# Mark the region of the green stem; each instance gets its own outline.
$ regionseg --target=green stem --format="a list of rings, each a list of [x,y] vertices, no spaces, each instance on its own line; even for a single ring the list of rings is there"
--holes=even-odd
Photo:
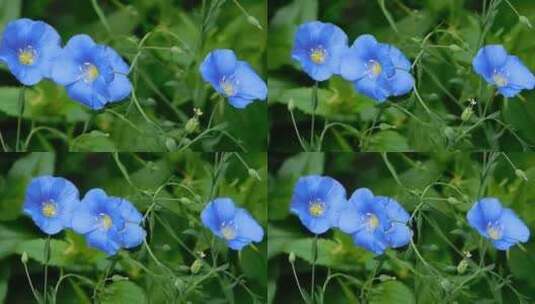
[[[41,303],[41,300],[34,286],[29,273],[28,267],[26,263],[23,263],[24,268],[26,276],[28,281],[33,295],[37,303]]]
[[[20,152],[20,137],[22,120],[25,104],[25,91],[26,87],[24,86],[20,89],[19,94],[19,113],[17,125],[16,142],[15,148],[16,152]]]
[[[312,102],[312,113],[311,124],[310,141],[310,145],[313,150],[314,143],[315,123],[316,109],[318,105],[318,82],[316,81],[313,87],[311,100]]]
[[[299,291],[305,303],[308,303],[307,297],[304,292],[302,288],[296,271],[295,266],[293,262],[290,262],[290,263],[292,270],[293,275],[297,285]]]
[[[318,237],[317,233],[314,237],[312,249],[312,266],[311,285],[311,303],[314,303],[314,298],[315,290],[314,292],[315,282],[315,269],[318,252]]]
[[[48,265],[50,257],[50,246],[51,238],[52,237],[48,236],[45,243],[44,250],[44,273],[43,294],[43,304],[47,304],[47,299],[48,271]]]

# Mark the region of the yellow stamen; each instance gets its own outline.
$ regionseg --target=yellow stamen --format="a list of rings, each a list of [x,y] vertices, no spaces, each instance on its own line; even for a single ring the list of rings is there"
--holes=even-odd
[[[368,215],[367,213],[367,222],[369,230],[374,230],[378,227],[380,223],[378,217],[374,214],[369,213]]]
[[[236,231],[232,226],[226,225],[222,227],[221,232],[223,236],[224,239],[228,240],[232,240],[236,238]]]
[[[109,215],[105,214],[102,214],[100,215],[101,219],[101,224],[104,230],[109,230],[112,226],[113,223],[111,217]]]
[[[503,87],[507,85],[508,84],[508,80],[503,75],[499,73],[495,73],[493,76],[493,79],[495,83],[498,87]]]
[[[35,53],[31,48],[27,48],[29,49],[21,50],[19,53],[18,58],[20,63],[24,65],[32,65],[35,61]]]
[[[326,51],[321,47],[317,47],[319,48],[314,48],[312,49],[310,54],[310,58],[313,62],[317,64],[321,64],[325,62],[327,56]]]
[[[312,201],[309,205],[309,212],[312,216],[317,217],[321,216],[324,213],[325,209],[325,205],[319,200],[314,200],[316,201]]]
[[[94,64],[90,63],[84,63],[82,70],[84,74],[84,80],[88,83],[90,83],[94,81],[99,75],[100,74],[98,69]]]
[[[235,89],[233,84],[232,83],[227,81],[223,81],[221,84],[221,86],[225,95],[229,97],[234,95],[235,93]]]
[[[370,69],[369,69],[372,75],[376,77],[380,75],[382,71],[382,67],[380,63],[376,61],[371,61],[370,64]]]
[[[501,238],[501,230],[496,227],[489,225],[487,229],[487,232],[489,236],[492,240],[497,240]]]
[[[49,201],[49,202],[44,203],[42,207],[42,214],[47,217],[52,217],[56,215],[57,211],[54,203]]]

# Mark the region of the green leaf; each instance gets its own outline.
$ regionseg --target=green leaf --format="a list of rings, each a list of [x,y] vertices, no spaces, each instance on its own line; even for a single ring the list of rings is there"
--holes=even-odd
[[[44,239],[36,239],[32,240],[24,241],[18,244],[16,249],[16,253],[21,254],[25,251],[29,257],[37,261],[42,264],[44,264],[44,251],[46,240]],[[67,255],[69,246],[67,242],[60,240],[52,239],[50,242],[50,256],[49,265],[67,267],[70,263]]]
[[[382,131],[375,134],[370,138],[369,142],[368,151],[378,151],[401,152],[406,152],[410,150],[408,143],[407,138],[394,131]]]
[[[82,135],[76,138],[71,144],[70,151],[73,152],[85,152],[89,151],[94,152],[113,152],[117,151],[115,144],[109,139],[109,134],[98,131],[94,131]]]
[[[10,255],[11,254],[16,252],[16,249],[20,243],[35,238],[36,236],[34,232],[20,224],[0,224],[0,259]]]
[[[414,295],[412,291],[406,286],[402,283],[398,281],[389,281],[380,284],[372,290],[370,297],[370,304],[388,304],[392,303],[401,304],[411,304],[416,303]]]
[[[115,282],[106,287],[102,294],[100,299],[102,304],[143,304],[148,303],[146,296],[143,290],[138,286],[132,282],[128,281],[118,281],[120,282]]]
[[[19,18],[21,10],[21,0],[0,0],[0,32],[2,32],[5,26],[8,22],[16,19]]]
[[[240,266],[246,277],[254,280],[259,283],[263,286],[267,286],[267,262],[264,256],[258,251],[254,249],[249,245],[246,249],[241,251],[240,256]]]

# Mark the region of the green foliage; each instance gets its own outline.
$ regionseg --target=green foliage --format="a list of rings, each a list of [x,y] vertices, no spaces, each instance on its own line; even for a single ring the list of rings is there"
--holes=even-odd
[[[519,97],[507,99],[500,95],[473,71],[472,59],[483,44],[504,44],[509,53],[517,55],[532,71],[535,63],[531,55],[535,49],[530,21],[535,17],[535,4],[528,0],[507,1],[503,0],[401,1],[275,1],[270,1],[271,16],[268,43],[269,100],[271,117],[276,117],[271,124],[272,146],[276,151],[289,152],[298,150],[319,151],[413,151],[474,150],[489,149],[501,151],[531,150],[535,143],[531,130],[535,109],[532,102],[534,91],[524,91]],[[319,84],[319,102],[314,112],[312,88],[314,83],[290,56],[297,25],[310,20],[318,20],[339,25],[348,35],[350,45],[361,34],[372,34],[381,42],[393,44],[406,54],[413,64],[412,73],[416,80],[415,89],[407,95],[390,99],[381,105],[355,91],[352,84],[337,76]],[[313,112],[315,113],[315,132],[310,140]],[[461,114],[468,109],[473,112],[469,119]]]
[[[443,152],[430,154],[416,153],[301,153],[294,155],[275,154],[270,156],[269,209],[269,246],[268,250],[270,303],[286,302],[297,303],[304,301],[298,290],[291,266],[293,262],[305,296],[310,297],[310,292],[315,237],[301,224],[296,216],[289,213],[289,205],[296,180],[299,176],[311,174],[327,175],[337,179],[346,187],[348,198],[356,188],[367,187],[377,195],[393,197],[411,214],[410,225],[414,232],[413,243],[395,250],[387,250],[383,256],[377,256],[354,245],[351,237],[336,229],[318,236],[317,246],[315,295],[318,303],[471,303],[478,301],[493,303],[530,303],[535,299],[533,271],[535,258],[532,239],[525,245],[512,247],[508,252],[496,250],[467,223],[466,214],[478,198],[490,196],[499,198],[505,206],[513,209],[533,232],[535,219],[532,201],[535,197],[533,185],[535,178],[535,155],[531,153],[457,153]]]
[[[265,75],[264,55],[266,47],[267,1],[231,1],[213,0],[178,3],[172,0],[156,1],[86,1],[82,3],[69,1],[7,1],[0,1],[0,31],[8,21],[23,17],[46,21],[58,30],[65,43],[75,34],[83,33],[92,36],[97,43],[107,44],[116,49],[131,66],[129,77],[134,87],[132,95],[124,101],[108,105],[104,110],[93,111],[68,97],[64,88],[46,80],[33,87],[25,88],[20,151],[118,151],[162,152],[170,150],[219,151],[266,151],[267,126],[266,103],[258,100],[243,110],[235,109],[200,78],[199,65],[208,53],[217,48],[229,48],[234,50],[240,59],[249,62],[260,75]],[[21,107],[20,86],[2,63],[0,67],[0,132],[3,151],[17,151],[16,135]],[[188,120],[195,115],[195,107],[203,111],[198,132],[186,132],[185,127]],[[175,141],[177,145],[165,145],[170,141]]]
[[[77,185],[82,196],[93,188],[101,188],[111,195],[125,198],[133,203],[144,216],[143,226],[147,231],[146,243],[134,249],[120,251],[117,256],[108,257],[101,251],[88,247],[83,236],[67,230],[51,237],[48,264],[48,303],[92,303],[95,298],[100,303],[141,303],[200,302],[205,301],[237,303],[257,303],[265,300],[265,291],[267,284],[267,241],[237,252],[231,250],[200,223],[200,213],[208,201],[217,196],[229,197],[252,214],[262,226],[267,227],[267,161],[265,153],[252,153],[245,155],[233,153],[202,154],[184,152],[155,154],[139,153],[68,153],[64,154],[44,153],[21,154],[8,152],[0,160],[0,192],[0,303],[28,303],[33,301],[21,258],[25,259],[29,274],[38,293],[43,296],[43,281],[47,237],[22,211],[26,187],[33,177],[48,174],[65,177]]]

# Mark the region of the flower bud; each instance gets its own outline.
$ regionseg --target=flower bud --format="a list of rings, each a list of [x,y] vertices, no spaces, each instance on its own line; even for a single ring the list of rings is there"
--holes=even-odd
[[[114,274],[111,278],[111,280],[115,282],[120,281],[125,281],[130,280],[128,279],[130,278],[126,277],[116,274]]]
[[[443,130],[444,135],[450,140],[453,140],[455,136],[455,130],[451,127],[447,126],[449,127],[445,127]]]
[[[288,259],[291,264],[293,264],[295,261],[296,257],[294,252],[290,252],[289,257]]]
[[[520,178],[524,180],[524,181],[528,181],[528,178],[524,171],[520,169],[516,169],[515,171],[515,175]]]
[[[258,173],[255,169],[251,168],[249,168],[248,171],[249,176],[250,176],[257,179],[259,181],[261,181],[261,179]]]
[[[463,49],[459,46],[455,44],[452,44],[448,46],[449,49],[454,52],[462,51]]]
[[[449,204],[453,204],[454,205],[459,203],[459,201],[454,197],[448,197],[447,201],[448,201]]]
[[[24,251],[21,256],[21,261],[24,265],[25,264],[28,262],[28,256],[26,252],[27,251]]]
[[[293,99],[290,99],[287,106],[288,106],[288,110],[291,112],[295,109],[295,105],[294,104]]]
[[[452,287],[452,283],[448,280],[447,279],[443,279],[442,281],[441,279],[440,285],[445,291],[449,291]]]
[[[261,30],[262,30],[262,26],[261,26],[259,21],[254,17],[249,15],[247,18],[247,22],[251,24]]]
[[[519,16],[519,23],[520,23],[528,27],[528,28],[532,28],[532,26],[529,20],[526,16]]]
[[[188,134],[196,133],[199,127],[199,122],[196,116],[188,120],[185,126],[185,129]]]
[[[468,107],[462,112],[461,116],[461,120],[466,122],[467,121],[470,119],[473,113],[473,109],[469,107]]]
[[[169,137],[168,137],[165,142],[166,147],[168,150],[169,151],[173,151],[177,149],[177,144],[175,140],[173,138]]]
[[[190,270],[192,274],[197,274],[200,270],[202,267],[202,260],[198,259],[196,259],[192,264],[190,267]]]
[[[391,276],[384,274],[380,274],[382,275],[379,275],[378,279],[382,282],[396,280],[396,277]]]
[[[468,261],[465,259],[464,259],[460,261],[457,267],[457,271],[459,274],[463,274],[466,270],[468,266]]]

